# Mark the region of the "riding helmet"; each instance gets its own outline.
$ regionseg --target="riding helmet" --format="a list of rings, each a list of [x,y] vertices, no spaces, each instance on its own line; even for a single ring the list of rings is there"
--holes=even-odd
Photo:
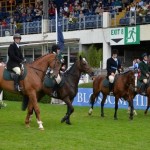
[[[143,53],[142,56],[143,59],[145,56],[148,56],[147,53]]]
[[[118,54],[118,50],[117,49],[113,49],[112,52],[112,56],[114,54]]]
[[[13,39],[19,38],[20,39],[21,39],[21,35],[17,33],[13,35]]]
[[[57,44],[53,44],[52,47],[52,52],[56,52],[57,54],[57,50],[60,49],[59,45]]]

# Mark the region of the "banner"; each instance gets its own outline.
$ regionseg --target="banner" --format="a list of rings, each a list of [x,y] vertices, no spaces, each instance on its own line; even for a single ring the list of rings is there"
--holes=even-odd
[[[92,93],[93,88],[80,88],[79,87],[78,92],[75,98],[74,97],[73,105],[76,106],[89,106],[89,107],[91,106],[89,102],[90,97]],[[147,97],[139,95],[135,95],[137,96],[133,99],[134,104],[134,108],[137,109],[146,109],[147,103]],[[104,107],[109,108],[113,108],[115,107],[114,103],[115,105],[115,100],[114,96],[107,96],[106,103],[105,101],[105,105]],[[128,106],[128,102],[122,99],[119,99],[118,106],[120,108],[126,108],[127,110]],[[96,106],[100,107],[100,106],[102,98],[102,95],[101,92],[97,99],[96,103],[93,105]]]

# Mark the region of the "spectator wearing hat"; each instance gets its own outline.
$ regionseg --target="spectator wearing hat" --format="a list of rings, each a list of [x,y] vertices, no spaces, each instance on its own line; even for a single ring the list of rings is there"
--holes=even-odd
[[[141,89],[141,94],[143,95],[147,94],[145,92],[147,88],[148,80],[150,76],[149,72],[150,74],[150,67],[148,63],[148,57],[147,53],[143,53],[142,56],[142,60],[139,64],[140,74],[141,74],[139,78],[139,81],[142,82]]]
[[[110,59],[109,57],[107,60],[107,76],[109,80],[109,85],[110,95],[113,95],[112,89],[113,91],[113,85],[115,77],[115,76],[118,72],[119,74],[121,70],[121,62],[118,58],[118,50],[117,49],[113,49],[112,51],[112,55]]]

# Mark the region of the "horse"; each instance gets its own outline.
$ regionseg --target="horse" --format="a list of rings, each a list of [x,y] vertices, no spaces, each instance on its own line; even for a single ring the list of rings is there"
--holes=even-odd
[[[123,73],[119,73],[121,74],[116,75],[114,84],[114,88],[113,92],[115,97],[115,109],[114,118],[115,120],[119,119],[117,117],[118,104],[119,98],[123,98],[124,100],[128,100],[130,107],[131,105],[130,115],[129,117],[132,121],[133,117],[133,109],[134,111],[133,102],[133,96],[134,95],[130,96],[130,92],[133,91],[135,91],[135,80],[134,71],[130,70],[127,71]],[[91,96],[90,95],[90,100],[91,108],[89,110],[88,114],[91,115],[92,113],[94,104],[98,97],[100,92],[104,95],[103,96],[101,103],[101,117],[104,117],[104,104],[106,100],[107,96],[108,94],[109,96],[109,82],[105,75],[100,75],[96,77],[93,82],[93,92]],[[107,85],[104,84],[107,83]]]
[[[146,94],[144,95],[142,93],[141,88],[141,84],[143,84],[139,81],[138,80],[137,78],[136,85],[136,90],[137,88],[136,92],[132,91],[130,91],[130,96],[134,97],[138,94],[145,96],[147,97],[147,105],[145,110],[144,113],[146,115],[150,106],[150,79],[149,77],[147,86],[146,90]],[[131,108],[130,104],[128,110],[130,110],[130,106]]]
[[[37,92],[41,90],[42,88],[42,83],[45,75],[48,68],[49,66],[53,71],[52,76],[57,77],[61,66],[61,64],[56,54],[51,54],[49,53],[38,58],[34,61],[32,63],[28,63],[24,64],[24,71],[26,68],[26,75],[24,79],[19,81],[22,88],[22,90],[21,92],[15,91],[14,86],[14,81],[12,80],[5,80],[3,76],[3,72],[6,70],[4,66],[0,66],[0,89],[4,89],[11,92],[20,94],[25,95],[27,95],[29,98],[29,102],[32,103],[33,106],[37,116],[37,122],[39,126],[39,129],[43,130],[44,129],[40,116],[40,110],[37,101]],[[26,126],[29,126],[29,119],[27,116],[25,122]]]
[[[71,114],[74,112],[74,108],[72,105],[72,103],[78,91],[78,85],[80,77],[82,73],[87,73],[91,75],[93,75],[93,71],[89,64],[88,63],[85,58],[83,58],[80,56],[71,67],[62,74],[62,84],[61,82],[57,90],[57,97],[54,97],[60,99],[66,103],[67,107],[67,111],[65,115],[61,120],[61,123],[65,122],[70,125],[71,124],[70,119]],[[40,90],[38,97],[39,99],[45,95],[46,94],[50,96],[53,96],[51,95],[52,91],[52,88],[47,88],[43,83],[43,87],[41,92]],[[33,107],[31,103],[24,103],[24,108],[25,110],[28,106],[28,111],[30,110],[32,110],[32,114],[31,111],[30,112],[30,117],[33,113]],[[25,98],[27,102],[28,97],[25,97]]]

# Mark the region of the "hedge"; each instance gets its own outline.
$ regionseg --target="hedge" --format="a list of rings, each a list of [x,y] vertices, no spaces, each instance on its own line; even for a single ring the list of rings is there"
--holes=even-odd
[[[9,92],[5,90],[3,92],[3,98],[4,100],[15,101],[22,101],[23,100],[23,96],[19,94]],[[51,102],[51,98],[47,95],[46,95],[39,101],[42,103],[50,103]]]
[[[5,90],[3,92],[3,98],[4,100],[15,101],[22,101],[23,100],[23,96],[19,94],[9,92]],[[46,95],[39,101],[42,103],[50,103],[51,101],[51,97],[50,97],[47,95]],[[84,83],[79,85],[78,87],[81,88],[92,88],[92,83],[91,82],[89,83]]]

